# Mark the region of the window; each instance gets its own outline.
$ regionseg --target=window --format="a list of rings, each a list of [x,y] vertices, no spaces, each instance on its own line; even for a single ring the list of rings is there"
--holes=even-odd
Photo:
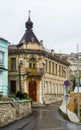
[[[15,94],[16,92],[16,81],[14,80],[12,81],[10,81],[10,93]]]
[[[45,69],[47,73],[47,60],[45,60],[46,65]]]
[[[63,76],[63,65],[62,67],[62,78]]]
[[[2,91],[2,74],[0,72],[0,91]]]
[[[65,79],[66,77],[66,68],[64,67],[62,67],[62,75]]]
[[[29,68],[31,68],[35,69],[36,67],[36,59],[35,58],[31,58],[29,61]]]
[[[57,75],[57,64],[55,64],[55,75]]]
[[[16,58],[11,58],[11,68],[12,70],[16,70]]]
[[[51,82],[49,82],[49,93],[50,95],[52,90],[51,89]]]
[[[51,61],[49,61],[49,73],[51,73]]]
[[[59,85],[55,84],[55,95],[57,95],[58,91],[58,86]]]
[[[0,50],[0,64],[2,64],[3,66],[4,62],[4,52],[1,52]]]
[[[52,64],[52,74],[54,74],[54,61]]]
[[[56,93],[55,92],[55,85],[56,84],[52,83],[52,94]]]
[[[59,65],[59,76],[61,76],[61,65]]]
[[[47,95],[48,91],[48,82],[46,80],[45,85],[45,92]]]

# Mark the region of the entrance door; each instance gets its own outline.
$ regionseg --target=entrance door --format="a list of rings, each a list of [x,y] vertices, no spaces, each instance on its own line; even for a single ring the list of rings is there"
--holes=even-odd
[[[12,81],[10,81],[10,93],[15,94],[16,90],[16,81],[14,80]]]
[[[29,84],[29,97],[32,98],[33,101],[36,101],[36,82],[35,81],[31,81]]]

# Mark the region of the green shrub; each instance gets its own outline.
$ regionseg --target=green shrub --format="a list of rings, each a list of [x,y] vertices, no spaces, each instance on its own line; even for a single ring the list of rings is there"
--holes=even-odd
[[[16,98],[15,94],[9,94],[8,96],[9,98],[13,98],[16,99]]]
[[[32,98],[28,97],[25,99],[32,101]]]
[[[28,96],[28,95],[25,91],[23,94],[24,99],[25,98],[29,97]]]
[[[16,93],[16,97],[20,99],[26,99],[28,95],[26,95],[28,94],[24,92],[23,94],[21,91],[19,91]]]

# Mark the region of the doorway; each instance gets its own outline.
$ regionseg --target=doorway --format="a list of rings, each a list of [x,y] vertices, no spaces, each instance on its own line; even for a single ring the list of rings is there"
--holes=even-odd
[[[16,92],[16,81],[15,80],[11,80],[10,83],[10,93],[15,94]]]
[[[34,81],[30,81],[29,84],[29,97],[32,98],[33,101],[36,101],[36,82]]]

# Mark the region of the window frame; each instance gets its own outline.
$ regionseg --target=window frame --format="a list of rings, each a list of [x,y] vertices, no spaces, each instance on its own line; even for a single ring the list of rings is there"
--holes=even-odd
[[[4,52],[0,51],[0,65],[3,65],[4,63]]]
[[[37,67],[36,60],[35,58],[30,58],[29,61],[29,68],[34,69],[38,68]]]
[[[16,59],[15,57],[12,57],[11,60],[11,70],[16,70]],[[15,59],[15,60],[14,63],[12,59]]]

